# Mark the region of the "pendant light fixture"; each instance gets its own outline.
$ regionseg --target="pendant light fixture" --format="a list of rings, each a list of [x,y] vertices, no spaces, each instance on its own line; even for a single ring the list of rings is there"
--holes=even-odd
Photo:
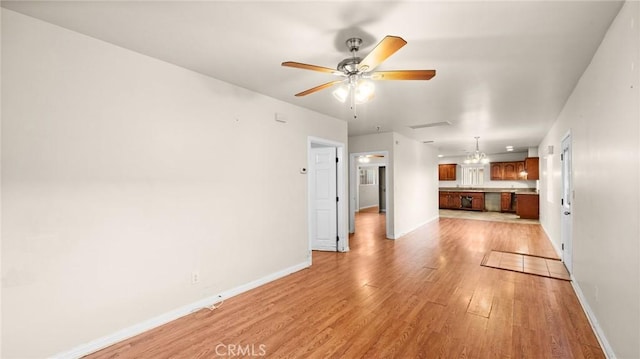
[[[476,164],[480,163],[483,164],[487,164],[491,161],[489,159],[485,154],[485,153],[479,151],[479,142],[478,144],[479,137],[477,136],[475,137],[474,137],[476,141],[476,147],[475,151],[471,154],[470,153],[464,161],[465,164]]]

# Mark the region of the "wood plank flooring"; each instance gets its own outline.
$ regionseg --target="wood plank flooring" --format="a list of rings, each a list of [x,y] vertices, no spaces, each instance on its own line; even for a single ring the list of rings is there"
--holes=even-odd
[[[481,266],[484,255],[491,250],[524,253],[553,258],[557,257],[539,225],[504,223],[462,219],[442,218],[395,241],[384,239],[384,214],[362,212],[356,218],[356,234],[350,237],[351,253],[314,252],[312,267],[227,300],[219,309],[211,311],[205,309],[93,354],[88,358],[199,358],[264,356],[270,358],[605,358],[572,288],[570,282]]]

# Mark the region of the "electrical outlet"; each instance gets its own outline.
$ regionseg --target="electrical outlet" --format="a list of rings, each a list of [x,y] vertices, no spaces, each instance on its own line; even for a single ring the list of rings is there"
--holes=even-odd
[[[199,271],[193,271],[191,275],[191,284],[195,284],[199,283],[200,279]]]

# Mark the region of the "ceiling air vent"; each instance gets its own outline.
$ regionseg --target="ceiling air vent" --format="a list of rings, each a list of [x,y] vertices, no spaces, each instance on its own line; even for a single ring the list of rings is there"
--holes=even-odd
[[[422,143],[426,144],[430,144],[435,142],[432,140],[428,140],[426,141],[422,141]]]
[[[443,121],[439,122],[424,124],[409,126],[409,128],[416,129],[433,127],[446,126],[452,125],[451,124],[451,123],[447,121]]]

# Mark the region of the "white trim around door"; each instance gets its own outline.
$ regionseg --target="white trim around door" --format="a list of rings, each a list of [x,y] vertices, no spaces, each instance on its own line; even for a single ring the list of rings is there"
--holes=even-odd
[[[349,251],[347,219],[348,207],[346,185],[346,175],[345,152],[346,148],[345,144],[330,140],[309,136],[307,146],[307,169],[308,218],[308,240],[309,258],[311,261],[312,241],[313,235],[312,231],[315,226],[311,224],[314,219],[313,193],[315,182],[312,175],[314,158],[312,158],[312,148],[323,147],[331,147],[335,148],[337,161],[336,166],[336,181],[337,205],[336,213],[337,231],[336,251],[345,252]]]

